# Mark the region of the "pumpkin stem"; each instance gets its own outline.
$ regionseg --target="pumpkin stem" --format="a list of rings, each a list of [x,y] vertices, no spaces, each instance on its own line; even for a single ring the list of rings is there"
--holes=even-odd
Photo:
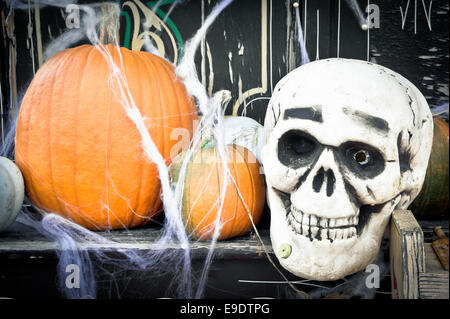
[[[206,138],[208,139],[204,139],[201,143],[200,148],[202,149],[207,148],[211,148],[216,146],[215,140],[211,138]]]
[[[101,5],[102,18],[100,22],[99,39],[102,44],[112,44],[114,45],[119,43],[119,19],[120,9],[118,5],[113,3],[106,3]]]

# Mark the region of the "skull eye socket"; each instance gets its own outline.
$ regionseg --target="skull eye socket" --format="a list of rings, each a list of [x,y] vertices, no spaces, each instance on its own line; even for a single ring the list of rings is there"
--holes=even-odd
[[[364,179],[368,178],[372,178],[380,174],[384,170],[385,164],[383,157],[380,151],[368,145],[356,142],[349,142],[340,147],[341,149],[341,160],[345,165],[348,168],[359,177]]]
[[[321,146],[311,135],[299,130],[290,130],[282,135],[278,142],[278,157],[281,163],[292,168],[297,168],[311,163],[315,158],[318,153],[320,153]]]
[[[304,136],[298,136],[298,137],[292,140],[290,145],[292,149],[292,151],[298,154],[299,155],[306,155],[313,151],[315,147],[315,143],[310,139]]]
[[[353,154],[353,158],[359,165],[363,166],[368,165],[371,161],[371,159],[370,152],[366,150],[362,149],[363,150],[358,150]]]

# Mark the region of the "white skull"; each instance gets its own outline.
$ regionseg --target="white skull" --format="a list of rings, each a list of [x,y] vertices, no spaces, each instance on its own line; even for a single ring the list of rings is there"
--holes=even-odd
[[[306,64],[292,71],[279,82],[270,101],[265,120],[265,144],[262,151],[262,160],[266,176],[268,200],[271,211],[271,223],[270,230],[273,249],[282,266],[297,276],[317,280],[336,280],[361,270],[374,261],[391,214],[394,209],[406,209],[420,191],[425,175],[432,144],[433,125],[431,113],[424,97],[415,86],[402,76],[384,67],[363,61],[343,59],[326,59]]]

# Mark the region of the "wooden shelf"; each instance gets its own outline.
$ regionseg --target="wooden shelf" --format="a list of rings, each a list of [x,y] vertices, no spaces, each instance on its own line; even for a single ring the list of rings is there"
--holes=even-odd
[[[392,290],[392,298],[397,299],[449,299],[449,272],[443,268],[434,251],[430,243],[424,242],[424,235],[421,227],[409,210],[398,210],[393,212],[391,221],[390,240],[390,259]]]
[[[101,243],[91,242],[79,245],[79,249],[94,250],[109,250],[132,249],[141,250],[145,251],[164,248],[169,249],[180,249],[180,245],[167,245],[163,247],[156,244],[157,239],[161,236],[161,229],[156,227],[147,227],[130,230],[119,230],[95,233],[109,241],[106,243]],[[55,250],[61,248],[56,246],[52,240],[44,236],[32,228],[16,222],[11,228],[0,234],[0,254],[19,253],[31,252],[37,254],[55,253]],[[252,255],[261,256],[264,254],[264,249],[256,236],[252,231],[249,235],[230,240],[220,241],[215,244],[215,249],[221,252],[221,256],[230,254],[233,255],[240,254],[248,257]],[[211,247],[211,243],[206,241],[193,241],[189,244],[194,256],[200,258],[207,253]],[[264,244],[268,252],[272,254],[272,250],[268,230],[261,230],[260,232]]]
[[[425,243],[424,247],[425,259],[425,272],[419,274],[419,295],[421,299],[449,299],[449,272],[445,270],[442,266],[433,249],[430,243]]]
[[[209,274],[208,284],[205,294],[206,298],[253,298],[257,297],[286,298],[294,297],[291,290],[267,258],[261,244],[255,234],[249,235],[216,243],[213,262]],[[47,238],[31,228],[16,222],[10,229],[0,234],[0,297],[24,297],[28,298],[43,297],[58,298],[62,297],[56,285],[58,257],[59,249],[51,239]],[[100,250],[108,256],[122,258],[121,253],[126,250],[138,250],[144,253],[158,248],[154,242],[161,236],[161,227],[147,226],[141,228],[97,233],[108,240],[106,244],[90,243],[80,245],[80,249],[90,251],[95,264],[101,263],[93,252]],[[417,282],[417,298],[448,298],[448,274],[441,266],[429,243],[422,241],[425,258],[424,267],[425,271],[415,273]],[[145,271],[121,271],[120,275],[114,278],[120,287],[120,296],[131,298],[156,298],[168,296],[166,286],[170,279],[155,277]],[[210,242],[190,242],[193,273],[199,273],[202,269],[206,255],[210,248]],[[267,250],[276,264],[290,281],[304,280],[283,270],[279,265],[272,251],[269,233],[269,229],[263,227],[259,231]],[[431,231],[433,225],[439,225],[448,233],[448,222],[436,221],[423,225],[419,222],[413,229],[424,234],[425,241],[432,240]],[[110,298],[110,277],[98,278],[99,286],[99,297]],[[391,285],[388,275],[383,280],[376,298],[390,298]],[[382,242],[380,253],[384,258],[384,262],[389,263],[389,244],[393,252],[391,238],[385,237]],[[343,283],[343,281],[327,282],[310,281],[309,284],[325,286],[331,289]],[[302,290],[308,292],[313,291],[313,286],[297,285]],[[182,249],[177,245],[170,245],[168,249]],[[351,292],[345,296],[338,297],[351,297]],[[327,290],[323,289],[325,296]]]

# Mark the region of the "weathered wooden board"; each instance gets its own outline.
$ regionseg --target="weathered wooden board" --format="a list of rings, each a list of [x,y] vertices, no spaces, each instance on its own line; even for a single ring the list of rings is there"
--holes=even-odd
[[[421,273],[419,277],[420,285],[419,291],[421,299],[449,299],[449,277],[447,272],[446,274],[426,273]]]
[[[218,242],[214,251],[214,256],[208,276],[208,283],[205,289],[205,298],[250,298],[259,297],[282,298],[295,298],[293,291],[267,258],[258,239],[252,234],[234,239]],[[63,297],[56,284],[58,279],[56,271],[59,260],[58,255],[60,248],[51,241],[33,229],[17,223],[8,232],[0,233],[0,296],[33,298],[37,296],[55,298]],[[155,248],[155,240],[160,234],[160,227],[148,226],[128,231],[114,231],[101,234],[115,243],[111,245],[99,245],[89,244],[80,246],[81,249],[87,249],[96,270],[99,298],[147,298],[170,297],[167,286],[171,279],[145,270],[122,268],[118,264],[99,259],[93,250],[99,250],[114,261],[122,260],[121,251],[139,250],[144,253]],[[289,281],[293,282],[297,288],[307,292],[315,291],[316,297],[340,292],[353,293],[366,293],[364,271],[341,280],[329,282],[321,282],[306,280],[290,274],[281,267],[271,251],[269,234],[267,230],[260,230],[260,234],[273,260]],[[210,243],[206,242],[191,242],[192,270],[197,276],[202,270]],[[378,298],[387,298],[386,292],[390,286],[387,272],[382,270],[380,293],[372,292]],[[388,260],[388,242],[384,239],[380,252],[380,265],[384,270],[384,265]],[[174,244],[173,249],[181,249]]]
[[[161,234],[161,228],[156,226],[147,226],[129,231],[115,231],[100,233],[104,238],[112,242],[107,244],[89,243],[77,246],[82,251],[87,251],[93,264],[98,290],[98,298],[149,298],[172,297],[169,285],[172,281],[170,274],[155,274],[145,269],[136,269],[131,266],[130,253],[136,251],[142,256],[147,256],[157,248],[155,241]],[[61,248],[50,239],[45,237],[33,229],[16,222],[9,230],[0,234],[0,297],[27,298],[59,298],[64,297],[58,287],[57,269]],[[241,298],[264,297],[281,298],[291,292],[287,284],[267,259],[261,244],[253,233],[236,239],[218,242],[215,247],[213,262],[208,273],[208,284],[205,290],[205,297],[216,298]],[[192,273],[196,276],[202,272],[211,242],[191,242],[190,247]],[[269,237],[267,231],[262,230],[261,235],[268,251],[272,258],[276,259],[272,253]],[[168,255],[175,250],[182,250],[179,245],[166,246]],[[291,280],[299,280],[295,276],[284,274]],[[103,260],[101,256],[107,256],[107,260]]]
[[[395,210],[392,215],[390,235],[390,250],[392,293],[392,298],[397,299],[415,299],[419,298],[419,273],[425,272],[425,262],[423,234],[419,225],[410,211],[406,210]]]
[[[424,243],[424,236],[421,228],[410,211],[406,210],[398,210],[393,212],[391,224],[390,237],[390,254],[391,270],[392,298],[397,299],[449,299],[449,273],[443,268],[430,243]]]
[[[92,243],[80,244],[78,249],[85,250],[96,250],[100,249],[113,251],[122,249],[151,250],[164,248],[167,249],[180,249],[180,245],[168,245],[163,247],[156,245],[156,241],[161,235],[161,228],[157,227],[145,227],[131,230],[120,230],[97,233],[105,238],[109,243],[104,244]],[[53,253],[60,248],[52,241],[33,229],[19,223],[15,223],[11,228],[4,232],[0,233],[0,254],[19,253],[27,253],[32,252],[36,255],[44,255],[49,253]],[[234,239],[216,242],[215,247],[216,251],[223,257],[231,255],[236,255],[244,257],[261,257],[264,252],[263,247],[253,232],[251,234]],[[190,246],[192,253],[195,258],[204,258],[211,247],[211,243],[207,241],[193,241]],[[262,239],[268,253],[272,254],[272,250],[267,230],[261,230]]]
[[[424,248],[425,252],[426,268],[426,272],[419,274],[419,293],[421,299],[449,299],[449,272],[445,270],[442,266],[433,249],[430,243],[425,243]]]

